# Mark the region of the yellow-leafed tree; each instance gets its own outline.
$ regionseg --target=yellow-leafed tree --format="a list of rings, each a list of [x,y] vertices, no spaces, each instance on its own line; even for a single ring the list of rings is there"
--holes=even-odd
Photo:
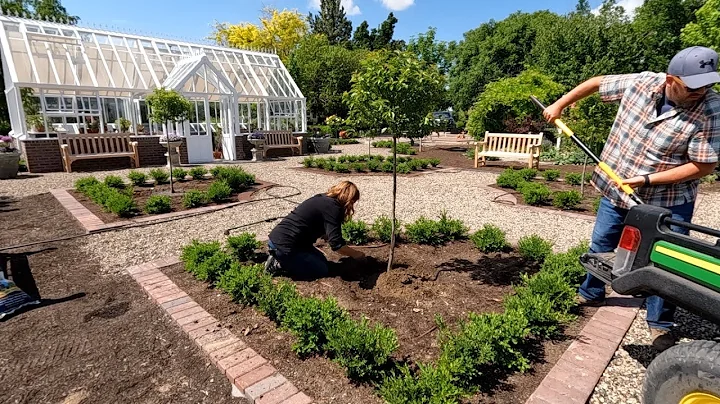
[[[270,7],[264,7],[259,25],[247,22],[237,24],[223,23],[216,23],[211,38],[221,45],[230,47],[243,48],[255,48],[274,49],[285,63],[289,55],[309,30],[309,25],[306,17],[295,10],[284,9],[280,11]]]

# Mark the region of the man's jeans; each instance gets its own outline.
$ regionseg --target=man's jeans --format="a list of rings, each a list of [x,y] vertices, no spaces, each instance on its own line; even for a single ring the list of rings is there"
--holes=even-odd
[[[590,245],[590,252],[599,253],[614,251],[618,245],[624,225],[624,221],[628,211],[614,206],[603,196],[599,207]],[[647,319],[649,327],[658,329],[669,330],[672,326],[676,306],[657,296],[651,296],[646,299]],[[600,301],[605,298],[605,285],[603,281],[588,273],[586,279],[580,287],[579,292],[585,299]],[[681,205],[670,207],[673,219],[690,223],[692,218],[694,209],[694,201]],[[688,235],[690,230],[681,227],[671,226],[672,231],[683,234]]]
[[[307,250],[293,252],[288,254],[278,250],[272,242],[268,240],[268,246],[273,252],[274,256],[280,264],[281,269],[295,279],[300,280],[311,280],[328,276],[329,271],[327,259],[323,253],[317,249],[313,247]]]

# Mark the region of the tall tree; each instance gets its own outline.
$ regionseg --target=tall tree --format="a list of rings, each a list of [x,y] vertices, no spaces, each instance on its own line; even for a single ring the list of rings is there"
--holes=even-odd
[[[720,0],[707,0],[706,3],[695,12],[696,21],[689,24],[682,29],[681,38],[684,46],[692,46],[696,45],[709,47],[720,52]]]
[[[289,55],[308,31],[308,25],[305,18],[295,10],[291,11],[285,9],[281,11],[266,6],[262,12],[259,25],[246,22],[238,24],[217,23],[211,36],[220,45],[239,48],[258,48],[275,49],[285,64]]]
[[[391,11],[385,21],[383,21],[377,29],[373,29],[373,32],[371,34],[373,41],[373,49],[390,49],[393,40],[395,25],[397,24],[398,20]]]
[[[340,45],[347,46],[350,42],[352,31],[352,23],[346,16],[344,8],[341,4],[341,0],[321,0],[320,11],[318,15],[309,14],[309,20],[312,33],[325,35],[328,39],[331,45]]]
[[[367,21],[363,21],[362,23],[357,26],[355,31],[353,35],[351,43],[353,48],[358,49],[372,49],[373,42]]]
[[[441,74],[446,75],[449,69],[449,61],[447,57],[448,45],[445,41],[436,41],[435,36],[437,31],[435,27],[430,27],[426,33],[419,34],[415,37],[411,38],[406,48],[407,51],[413,53],[422,61],[428,64],[437,66]]]
[[[413,54],[409,52],[383,50],[375,53],[363,60],[361,70],[353,75],[351,91],[346,94],[344,98],[350,109],[348,120],[359,127],[372,128],[377,133],[383,129],[393,137],[393,146],[397,144],[397,138],[409,134],[426,135],[430,129],[430,122],[427,115],[435,109],[442,98],[443,80],[436,67],[424,64]],[[393,180],[391,221],[392,231],[388,271],[392,268],[396,238],[397,155],[395,146],[393,149]]]
[[[576,6],[575,12],[579,14],[587,14],[591,13],[591,8],[588,0],[578,0],[578,2]]]

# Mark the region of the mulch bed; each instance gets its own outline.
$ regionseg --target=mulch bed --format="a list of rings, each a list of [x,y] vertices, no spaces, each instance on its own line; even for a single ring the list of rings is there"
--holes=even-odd
[[[295,167],[294,169],[296,170],[318,174],[328,175],[337,177],[358,176],[374,176],[383,177],[392,176],[392,172],[357,172],[353,171],[346,173],[340,173],[317,168]],[[429,167],[423,170],[415,171],[405,174],[397,173],[398,177],[416,177],[437,172],[445,167],[440,166],[436,167]]]
[[[360,267],[334,253],[321,241],[317,245],[331,260],[331,276],[313,281],[294,281],[303,295],[332,296],[357,319],[362,315],[393,328],[398,335],[400,347],[396,353],[396,360],[435,361],[439,354],[434,318],[438,313],[451,325],[465,318],[469,312],[501,312],[503,299],[512,289],[511,285],[518,282],[523,272],[534,273],[538,268],[514,254],[481,254],[470,242],[454,242],[439,248],[402,243],[397,248],[394,268],[389,272],[385,271],[389,250],[387,246],[360,248],[370,257],[367,264]],[[209,312],[234,331],[254,349],[267,358],[300,389],[312,395],[318,403],[342,402],[352,404],[381,402],[369,386],[354,386],[344,375],[340,367],[324,358],[299,359],[290,349],[294,339],[287,333],[278,331],[272,322],[251,308],[244,308],[232,302],[228,296],[196,280],[178,264],[164,272]],[[535,353],[533,368],[530,372],[503,377],[468,402],[477,403],[518,403],[526,400],[560,357],[595,309],[585,309],[579,319],[568,327],[562,340],[544,342]]]
[[[230,383],[203,355],[195,345],[141,290],[127,275],[109,276],[101,274],[99,265],[83,252],[81,238],[27,248],[25,252],[37,252],[29,256],[29,264],[45,306],[35,306],[0,323],[0,339],[3,343],[0,353],[0,383],[4,386],[0,401],[20,403],[81,403],[142,402],[243,403],[230,395]],[[6,224],[0,245],[7,246],[85,233],[51,194],[43,194],[18,200],[0,199],[0,221]]]
[[[596,199],[600,197],[600,193],[590,184],[585,184],[584,189],[584,196],[581,202],[576,208],[569,210],[563,210],[552,205],[552,202],[537,206],[539,207],[551,210],[578,213],[591,216],[595,216],[593,204]],[[564,182],[552,181],[547,181],[543,179],[534,179],[533,182],[539,183],[547,185],[550,190],[553,194],[559,191],[564,191],[575,190],[580,192],[580,186],[574,186]],[[514,190],[500,187],[491,183],[490,187],[513,195],[516,199],[518,205],[531,206],[524,202],[521,193]]]
[[[143,209],[148,199],[154,195],[163,195],[170,196],[171,200],[171,212],[178,212],[191,210],[184,207],[182,202],[184,193],[191,190],[205,191],[212,184],[213,180],[209,179],[203,180],[190,180],[178,182],[173,182],[174,193],[170,194],[170,183],[161,185],[149,184],[145,186],[133,186],[133,198],[138,208],[137,212],[130,218],[137,218],[149,216],[153,216],[146,213]],[[84,206],[105,223],[109,223],[128,220],[106,211],[90,199],[78,191],[72,189],[67,191]],[[236,202],[243,195],[249,195],[271,184],[257,181],[255,185],[246,190],[241,193],[233,193],[228,202]],[[213,206],[227,204],[211,202],[203,206]]]

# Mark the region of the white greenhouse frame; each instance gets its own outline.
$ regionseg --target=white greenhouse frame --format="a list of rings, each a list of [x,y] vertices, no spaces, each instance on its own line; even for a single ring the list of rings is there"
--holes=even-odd
[[[235,135],[260,130],[287,130],[303,134],[307,129],[306,99],[278,56],[274,53],[230,48],[136,35],[0,14],[0,43],[6,95],[12,130],[11,135],[18,140],[58,136],[57,132],[80,133],[88,128],[87,122],[98,121],[99,133],[116,130],[115,119],[122,117],[131,121],[131,132],[138,134],[138,124],[149,129],[150,134],[167,133],[171,128],[157,126],[148,122],[148,112],[143,99],[156,88],[162,87],[176,90],[195,104],[194,115],[177,130],[178,134],[188,136],[222,133],[223,159],[235,160]],[[29,93],[38,106],[34,111],[42,118],[44,132],[34,131],[35,126],[28,124],[21,93]]]

